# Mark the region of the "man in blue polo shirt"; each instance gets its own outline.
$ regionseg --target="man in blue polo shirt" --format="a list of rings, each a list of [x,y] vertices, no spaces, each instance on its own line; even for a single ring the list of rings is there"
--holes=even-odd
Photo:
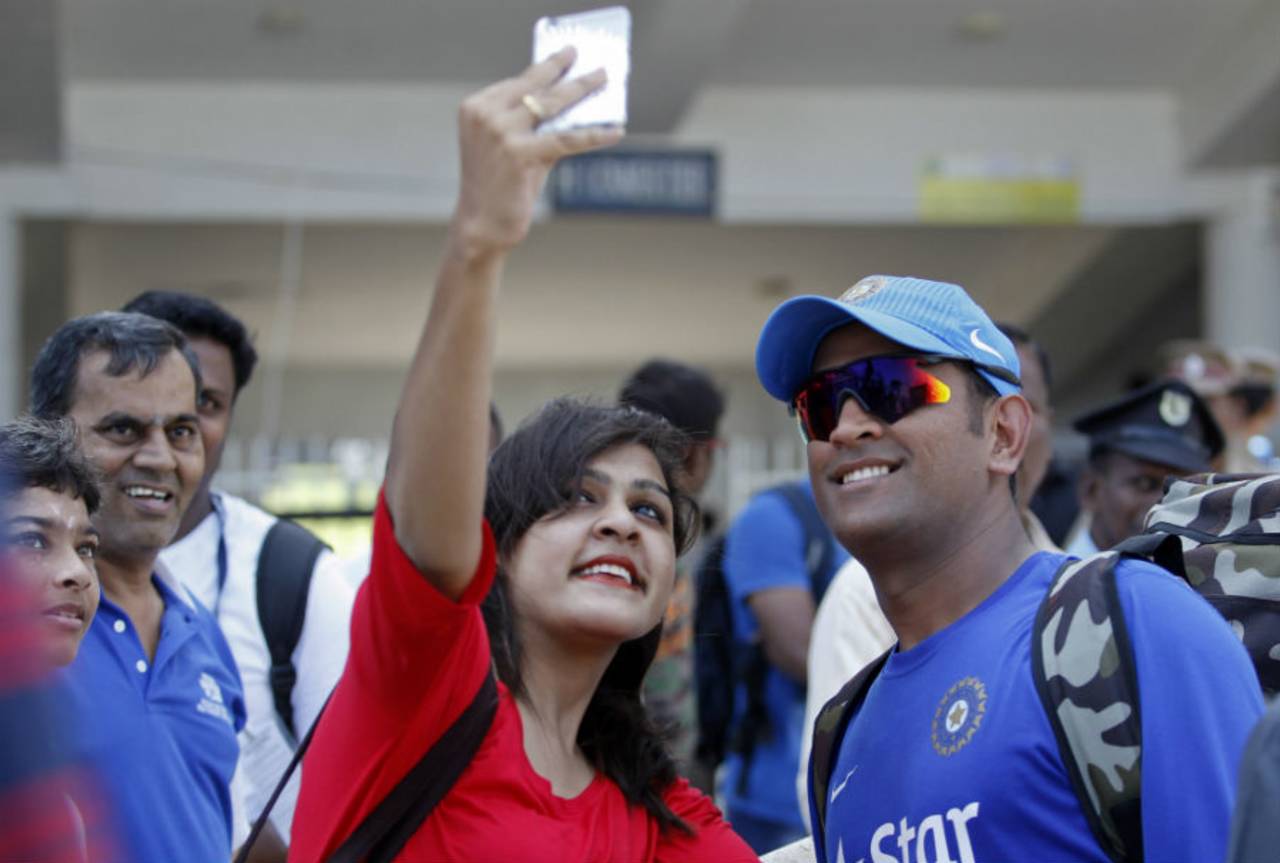
[[[84,451],[101,475],[102,500],[93,520],[100,536],[97,566],[103,592],[98,612],[67,675],[82,745],[100,771],[122,821],[122,831],[136,861],[227,860],[231,855],[233,812],[231,783],[239,752],[236,735],[246,720],[240,681],[231,653],[212,616],[156,563],[159,552],[169,543],[203,474],[203,449],[197,422],[198,365],[180,332],[163,322],[138,314],[101,313],[72,320],[58,329],[44,345],[31,372],[32,411],[42,417],[70,416],[78,428]]]
[[[839,540],[867,567],[880,605],[898,640],[834,749],[823,819],[809,789],[815,849],[821,861],[1097,861],[1109,860],[1077,794],[1035,685],[1031,661],[1034,618],[1065,555],[1037,551],[1022,524],[1010,480],[1025,454],[1033,413],[1020,391],[1020,367],[1013,345],[959,286],[911,278],[875,276],[861,280],[838,299],[813,296],[791,299],[769,317],[757,348],[757,371],[767,391],[792,406],[807,443],[808,466],[819,508]],[[1226,852],[1236,773],[1248,731],[1262,711],[1261,690],[1249,658],[1223,618],[1181,581],[1153,565],[1127,559],[1116,567],[1115,588],[1129,631],[1141,724],[1140,838],[1145,860],[1220,861]],[[1104,737],[1089,766],[1117,797],[1134,792],[1134,750]],[[1115,641],[1091,633],[1088,615],[1072,617],[1071,633],[1117,661]],[[1064,672],[1072,687],[1089,683],[1085,662]],[[1093,708],[1066,701],[1060,713],[1076,720]],[[1106,721],[1123,719],[1108,706]]]

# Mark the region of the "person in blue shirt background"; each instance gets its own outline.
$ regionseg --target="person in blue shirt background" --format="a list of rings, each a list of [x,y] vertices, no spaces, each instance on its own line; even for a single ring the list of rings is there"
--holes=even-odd
[[[726,817],[758,855],[800,838],[807,833],[792,786],[798,763],[803,726],[809,639],[817,604],[836,571],[849,557],[824,528],[825,560],[809,560],[809,533],[796,510],[777,489],[757,494],[735,519],[727,532],[723,567],[726,584],[732,597],[735,650],[739,656],[750,655],[754,643],[763,647],[764,666],[757,673],[763,673],[757,706],[750,705],[745,681],[737,681],[732,739],[719,786],[725,801]],[[798,485],[812,508],[811,487],[805,482]],[[823,570],[817,574],[817,596],[809,572],[816,565]]]
[[[1032,413],[1019,387],[1015,348],[959,286],[917,279],[874,275],[859,282],[838,299],[802,296],[780,306],[765,325],[757,348],[757,370],[766,390],[795,409],[806,438],[810,473],[820,510],[844,546],[856,549],[899,640],[838,745],[827,801],[825,827],[813,836],[818,860],[914,861],[1039,860],[1106,861],[1067,775],[1030,668],[1033,618],[1064,556],[1035,550],[1019,518],[1011,483],[1026,446]],[[1146,860],[1220,860],[1226,851],[1236,772],[1247,734],[1262,711],[1261,691],[1248,656],[1223,619],[1175,577],[1149,564],[1128,560],[1117,567],[1117,590],[1133,646],[1143,740],[1141,821]]]
[[[32,413],[44,418],[69,417],[75,422],[85,455],[101,476],[101,503],[92,520],[100,536],[97,563],[102,592],[99,608],[67,675],[79,743],[98,770],[122,822],[123,838],[137,861],[227,860],[232,852],[233,797],[231,786],[239,751],[236,735],[246,720],[241,685],[229,648],[211,615],[157,564],[158,554],[171,540],[203,474],[203,449],[195,413],[200,369],[183,336],[174,327],[144,315],[105,312],[65,322],[42,347],[31,372]]]

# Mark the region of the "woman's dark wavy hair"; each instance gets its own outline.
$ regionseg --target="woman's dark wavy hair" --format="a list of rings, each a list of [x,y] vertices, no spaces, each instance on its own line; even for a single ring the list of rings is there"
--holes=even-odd
[[[508,557],[532,524],[571,503],[588,461],[611,447],[635,443],[650,449],[660,466],[674,506],[673,534],[677,554],[686,550],[696,536],[698,513],[696,502],[678,490],[675,481],[688,442],[684,435],[659,416],[628,407],[608,407],[565,397],[548,403],[499,446],[489,461],[485,514],[494,534],[500,561]],[[662,623],[645,635],[621,644],[590,701],[578,733],[578,744],[595,767],[617,784],[629,802],[644,806],[663,828],[693,832],[662,800],[662,791],[676,779],[675,764],[665,746],[664,737],[642,708],[640,686],[659,645]],[[507,576],[500,562],[494,585],[482,608],[498,676],[516,697],[526,693],[521,673],[521,656]]]

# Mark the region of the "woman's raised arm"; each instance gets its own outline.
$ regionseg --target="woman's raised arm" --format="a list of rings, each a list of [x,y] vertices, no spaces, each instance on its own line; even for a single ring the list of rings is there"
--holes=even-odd
[[[490,86],[465,100],[458,114],[461,186],[428,316],[397,409],[384,491],[400,546],[438,589],[451,598],[459,597],[469,583],[480,555],[497,296],[506,256],[527,234],[534,207],[551,166],[561,157],[617,143],[622,130],[599,128],[538,135],[536,111],[552,117],[604,85],[603,71],[572,80],[561,80],[575,57],[568,48],[515,77]]]

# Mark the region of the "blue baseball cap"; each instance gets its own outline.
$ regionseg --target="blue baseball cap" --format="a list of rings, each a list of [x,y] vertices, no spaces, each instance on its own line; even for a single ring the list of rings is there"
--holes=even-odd
[[[908,277],[873,275],[860,280],[837,299],[814,295],[796,297],[783,303],[771,314],[762,331],[756,350],[756,371],[765,389],[780,401],[789,402],[811,374],[815,353],[822,339],[833,330],[855,321],[912,350],[970,361],[1001,396],[1020,392],[1020,365],[1014,345],[959,285]]]

